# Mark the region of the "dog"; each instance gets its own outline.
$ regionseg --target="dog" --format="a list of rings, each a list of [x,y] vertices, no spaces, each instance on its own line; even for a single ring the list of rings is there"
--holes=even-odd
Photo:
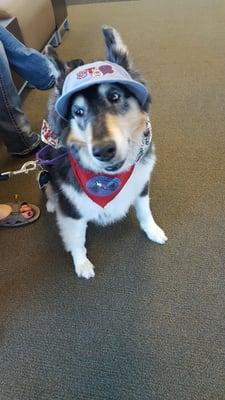
[[[87,225],[89,221],[102,225],[111,224],[123,218],[128,212],[129,208],[133,205],[141,228],[150,240],[163,245],[167,240],[165,233],[156,223],[152,215],[149,204],[149,182],[156,160],[154,145],[151,136],[151,126],[148,114],[151,102],[151,96],[146,84],[132,65],[127,48],[118,32],[112,27],[104,26],[102,30],[105,42],[107,60],[86,64],[81,59],[64,64],[60,61],[54,49],[48,46],[45,52],[51,62],[56,78],[55,90],[49,101],[47,124],[48,129],[58,141],[58,147],[48,149],[48,158],[55,161],[48,167],[49,181],[45,188],[47,199],[47,211],[56,213],[57,224],[66,250],[71,253],[77,275],[87,279],[95,277],[94,266],[87,257],[85,243]]]

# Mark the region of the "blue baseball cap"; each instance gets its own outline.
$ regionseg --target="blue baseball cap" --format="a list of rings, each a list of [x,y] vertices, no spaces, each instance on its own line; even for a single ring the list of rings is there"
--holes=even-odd
[[[75,69],[67,75],[66,79],[65,79],[61,95],[56,102],[55,107],[58,114],[65,120],[68,108],[68,104],[70,99],[73,94],[81,90],[96,84],[107,83],[121,83],[131,91],[139,101],[143,105],[147,99],[149,94],[147,88],[141,83],[133,79],[130,75],[124,68],[117,64],[106,61],[97,61],[97,62],[86,64]]]

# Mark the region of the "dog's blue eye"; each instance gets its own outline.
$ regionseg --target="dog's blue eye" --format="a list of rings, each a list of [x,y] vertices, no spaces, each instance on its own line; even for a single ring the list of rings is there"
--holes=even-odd
[[[121,97],[120,93],[119,93],[115,91],[115,92],[110,93],[109,98],[109,99],[111,102],[115,102],[119,101],[120,97]]]
[[[84,114],[84,109],[80,108],[75,108],[73,111],[74,115],[79,116],[77,117],[82,117]]]

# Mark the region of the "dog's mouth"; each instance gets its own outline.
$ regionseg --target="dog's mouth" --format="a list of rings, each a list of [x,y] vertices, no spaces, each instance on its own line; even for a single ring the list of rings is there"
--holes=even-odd
[[[109,172],[114,172],[120,169],[124,163],[124,161],[120,161],[122,162],[115,163],[111,165],[109,165],[106,167],[104,167],[105,170]]]

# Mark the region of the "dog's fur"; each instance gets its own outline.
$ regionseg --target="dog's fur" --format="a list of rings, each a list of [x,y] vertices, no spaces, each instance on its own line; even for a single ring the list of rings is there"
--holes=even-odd
[[[150,95],[143,105],[123,86],[118,84],[101,84],[90,87],[74,95],[71,100],[67,116],[68,122],[62,119],[54,109],[54,104],[61,93],[66,74],[76,67],[82,65],[82,60],[78,60],[65,64],[59,60],[54,50],[48,47],[46,53],[54,65],[56,73],[56,81],[55,92],[49,103],[48,123],[53,131],[60,136],[62,143],[71,149],[72,154],[84,168],[95,172],[110,173],[108,168],[112,168],[123,161],[123,165],[116,172],[126,171],[135,161],[141,145],[142,136],[150,103]],[[51,212],[56,211],[57,222],[66,250],[72,254],[77,276],[87,278],[94,277],[94,267],[86,255],[85,239],[87,224],[90,221],[103,225],[112,223],[124,217],[132,204],[135,208],[137,216],[141,227],[150,239],[161,244],[165,243],[167,239],[164,233],[154,220],[149,207],[149,197],[148,193],[149,181],[155,162],[154,145],[152,144],[144,156],[137,164],[133,173],[121,192],[104,208],[99,207],[83,192],[71,169],[67,158],[62,159],[49,168],[51,179],[46,189],[47,198],[47,210]],[[127,70],[133,78],[145,84],[141,79],[138,73],[132,68],[127,49],[117,31],[110,27],[102,27],[107,53],[107,60],[120,65]],[[94,157],[92,151],[94,145],[110,139],[116,143],[116,152],[113,162],[102,162]],[[51,149],[51,158],[59,154],[61,150]],[[84,112],[83,117],[75,114],[80,109]]]

